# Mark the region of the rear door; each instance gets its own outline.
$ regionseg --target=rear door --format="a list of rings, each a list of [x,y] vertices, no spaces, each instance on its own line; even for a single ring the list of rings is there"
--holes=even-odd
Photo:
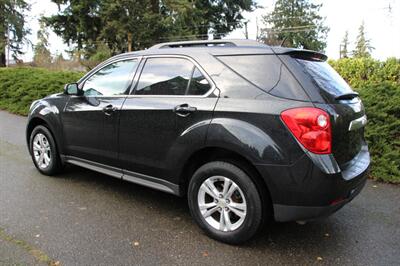
[[[86,79],[80,85],[84,92],[83,96],[71,96],[66,106],[62,115],[67,155],[103,164],[116,166],[118,159],[118,136],[119,112],[126,97],[132,82],[133,75],[138,65],[138,59],[134,58],[113,62],[103,67],[91,75]]]
[[[120,159],[128,180],[132,172],[163,178],[173,182],[172,178],[176,169],[176,161],[186,148],[205,143],[206,130],[196,130],[196,137],[188,138],[183,137],[191,127],[203,121],[209,121],[212,117],[213,110],[218,99],[213,93],[214,87],[204,71],[192,59],[181,56],[148,56],[145,62],[135,89],[125,102],[120,117]]]

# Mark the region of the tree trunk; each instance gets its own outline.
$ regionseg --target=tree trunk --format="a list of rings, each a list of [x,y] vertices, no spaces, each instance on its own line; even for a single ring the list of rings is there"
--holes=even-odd
[[[5,7],[5,1],[2,1],[0,0],[0,67],[5,67],[6,65],[6,46],[7,42],[6,33],[9,34],[6,29],[8,29],[8,20],[6,20]]]
[[[6,65],[6,48],[7,40],[5,34],[4,26],[0,24],[0,67],[5,67]],[[1,20],[4,17],[0,17]],[[1,6],[0,4],[0,8],[2,8]]]
[[[127,38],[128,40],[128,52],[132,52],[132,33],[128,32]]]
[[[154,14],[158,14],[159,12],[160,1],[158,0],[151,0],[151,9]]]
[[[1,51],[3,52],[0,52],[0,67],[5,67],[6,65],[6,56],[5,51]]]

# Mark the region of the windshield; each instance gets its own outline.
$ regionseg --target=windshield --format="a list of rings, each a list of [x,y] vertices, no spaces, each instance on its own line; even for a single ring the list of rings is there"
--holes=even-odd
[[[337,97],[345,94],[349,94],[354,93],[350,87],[342,77],[326,62],[316,61],[312,61],[300,59],[296,59],[304,68],[306,73],[310,75],[320,89],[336,98]]]

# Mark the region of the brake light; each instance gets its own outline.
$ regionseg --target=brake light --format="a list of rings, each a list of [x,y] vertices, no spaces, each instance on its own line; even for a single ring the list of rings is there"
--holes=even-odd
[[[309,151],[318,154],[327,154],[331,153],[331,125],[329,115],[324,111],[317,108],[307,107],[305,108],[296,108],[287,110],[281,113],[281,118],[291,132],[300,143]]]

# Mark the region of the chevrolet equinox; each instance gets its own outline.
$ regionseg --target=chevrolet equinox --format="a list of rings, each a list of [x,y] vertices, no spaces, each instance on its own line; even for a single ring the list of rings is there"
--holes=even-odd
[[[366,181],[370,160],[368,148],[364,138],[364,128],[367,121],[361,99],[328,64],[325,55],[314,51],[268,46],[254,41],[242,40],[215,40],[162,43],[145,50],[117,55],[100,64],[75,83],[67,84],[63,92],[32,102],[25,136],[33,162],[42,174],[53,175],[61,171],[66,163],[88,168],[121,179],[187,198],[192,217],[209,237],[231,244],[241,243],[253,237],[266,221],[307,221],[332,214],[354,198],[362,189]]]

